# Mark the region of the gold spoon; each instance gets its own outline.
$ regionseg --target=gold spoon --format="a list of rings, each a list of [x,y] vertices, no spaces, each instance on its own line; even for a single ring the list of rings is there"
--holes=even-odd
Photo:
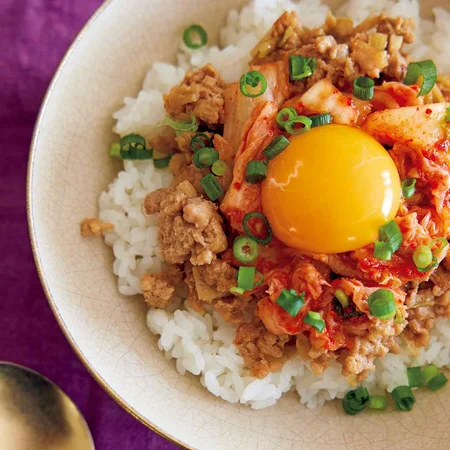
[[[0,362],[0,447],[9,450],[94,450],[94,445],[90,431],[83,417],[77,407],[62,390],[49,380],[36,372],[18,365],[4,362]]]

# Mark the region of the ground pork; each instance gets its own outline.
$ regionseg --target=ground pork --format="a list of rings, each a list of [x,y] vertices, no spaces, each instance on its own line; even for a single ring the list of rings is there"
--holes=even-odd
[[[215,309],[224,319],[228,323],[238,324],[250,318],[254,310],[256,302],[254,296],[229,296],[218,300],[215,304]]]
[[[364,336],[355,336],[353,346],[350,350],[343,352],[340,356],[342,367],[342,374],[348,379],[351,384],[355,384],[360,381],[366,378],[368,372],[375,370],[374,362],[375,358],[382,357],[390,351],[394,353],[397,349],[397,345],[394,338],[405,328],[406,322],[402,324],[397,324],[392,321],[379,321],[376,325],[369,327],[367,334]]]
[[[429,330],[433,329],[436,317],[450,317],[450,290],[437,297],[434,294],[436,286],[434,286],[432,282],[422,283],[420,284],[427,286],[423,289],[417,290],[413,292],[407,297],[408,315],[408,324],[403,335],[413,346],[418,347],[428,346],[429,342]]]
[[[430,278],[434,285],[433,288],[433,294],[436,296],[440,296],[446,292],[450,290],[450,272],[441,264],[431,276]]]
[[[294,11],[282,15],[269,31],[253,49],[251,64],[261,64],[269,62],[288,59],[291,54],[299,55],[316,59],[316,68],[312,75],[295,82],[294,92],[298,94],[308,89],[322,78],[327,78],[336,86],[343,89],[351,88],[355,77],[367,75],[376,79],[383,73],[392,80],[401,81],[406,74],[407,62],[402,51],[403,44],[411,42],[414,38],[414,23],[411,19],[393,18],[382,15],[370,17],[355,28],[350,18],[337,18],[329,14],[323,27],[308,30],[300,25]]]
[[[96,236],[103,234],[105,231],[114,229],[114,225],[110,223],[102,221],[96,218],[88,218],[83,220],[80,224],[80,232],[81,236],[85,237],[89,237]]]
[[[240,325],[237,329],[234,342],[250,371],[251,375],[260,379],[265,377],[269,373],[275,370],[278,370],[286,358],[286,345],[291,338],[286,334],[276,336],[272,334],[265,328],[263,324],[255,319],[254,322],[247,322]]]
[[[219,74],[210,64],[194,71],[189,71],[180,85],[173,87],[168,94],[164,95],[165,108],[168,114],[177,120],[182,120],[187,118],[188,116],[193,115],[200,121],[206,124],[209,128],[214,129],[219,125],[224,123],[224,99],[223,95],[226,84],[221,78]]]
[[[168,306],[177,285],[179,285],[182,281],[182,274],[180,269],[176,266],[170,266],[168,270],[153,274],[146,274],[141,278],[140,285],[143,291],[143,294],[146,302],[151,306],[164,309]]]
[[[223,221],[217,210],[217,206],[213,203],[198,196],[192,184],[188,181],[183,181],[178,186],[149,194],[144,201],[144,213],[151,214],[158,212],[159,228],[159,239],[163,258],[168,262],[174,264],[180,264],[189,260],[193,265],[209,264],[215,259],[217,254],[227,250],[227,239],[222,226]]]
[[[180,183],[187,180],[192,184],[198,194],[204,195],[206,194],[201,184],[201,179],[211,171],[207,168],[201,169],[195,166],[190,160],[192,159],[185,153],[176,153],[172,158],[169,164],[169,168],[175,177],[171,184],[171,187],[176,187]]]
[[[228,294],[231,288],[236,285],[237,271],[226,262],[219,260],[214,260],[209,264],[194,266],[192,270],[195,284],[194,288],[199,299],[203,302],[209,303],[218,298],[223,297]]]

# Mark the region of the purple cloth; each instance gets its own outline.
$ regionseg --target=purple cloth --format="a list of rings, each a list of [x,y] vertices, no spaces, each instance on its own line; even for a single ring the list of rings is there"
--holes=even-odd
[[[101,0],[0,0],[0,146],[3,156],[0,165],[0,359],[15,362],[39,371],[58,384],[78,404],[90,427],[98,450],[176,449],[177,447],[158,436],[128,414],[109,397],[91,377],[71,349],[51,312],[36,272],[28,235],[25,200],[25,190],[26,168],[31,137],[38,110],[49,82],[59,62],[78,31],[102,2]]]

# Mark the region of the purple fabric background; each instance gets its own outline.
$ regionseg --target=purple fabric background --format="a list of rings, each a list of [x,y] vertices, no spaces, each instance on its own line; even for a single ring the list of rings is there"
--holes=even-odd
[[[90,427],[98,450],[170,449],[178,448],[154,433],[129,415],[108,396],[90,376],[68,344],[54,318],[39,281],[32,255],[27,228],[25,197],[26,168],[32,132],[39,108],[50,80],[66,50],[77,33],[100,4],[102,0],[0,0],[0,146],[3,156],[0,165],[0,360],[12,361],[29,367],[42,373],[58,384],[78,404]]]

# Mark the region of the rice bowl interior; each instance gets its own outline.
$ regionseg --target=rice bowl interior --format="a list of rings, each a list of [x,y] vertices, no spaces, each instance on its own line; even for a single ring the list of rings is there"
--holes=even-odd
[[[192,430],[202,429],[207,416],[220,426],[220,411],[230,415],[230,431],[238,424],[232,416],[248,422],[244,435],[231,444],[233,448],[251,448],[248,439],[252,441],[268,414],[276,416],[279,410],[293,424],[300,420],[306,425],[316,416],[298,407],[291,396],[261,415],[245,411],[205,396],[194,381],[177,376],[172,365],[156,355],[148,359],[147,352],[156,353],[149,347],[150,337],[142,327],[143,308],[133,300],[113,299],[114,309],[109,308],[109,300],[114,297],[114,286],[104,264],[110,257],[99,245],[83,242],[78,250],[73,247],[72,258],[79,249],[91,281],[86,289],[69,271],[64,283],[51,276],[45,276],[55,298],[69,286],[73,296],[68,304],[59,303],[57,308],[87,359],[92,360],[99,351],[105,357],[94,367],[122,397],[145,417],[190,445],[201,448],[230,448],[229,439],[215,436],[211,445],[207,433],[191,439]],[[351,388],[337,364],[332,363],[319,379],[313,374],[308,364],[297,358],[290,359],[281,369],[261,379],[251,378],[233,342],[236,326],[229,326],[216,314],[200,315],[194,311],[176,310],[176,301],[187,294],[181,290],[176,292],[173,308],[166,311],[150,309],[146,322],[153,333],[161,335],[157,346],[169,356],[176,359],[176,370],[181,373],[202,374],[201,382],[212,394],[234,404],[247,404],[256,410],[271,406],[287,391],[296,388],[302,402],[310,408],[322,405],[327,399],[340,398]],[[125,161],[123,169],[113,183],[99,198],[100,220],[114,224],[114,231],[105,232],[105,242],[113,247],[115,259],[112,263],[114,272],[119,278],[119,291],[126,296],[141,293],[140,279],[145,272],[157,272],[164,268],[158,254],[158,225],[155,217],[145,217],[142,213],[142,205],[146,195],[152,190],[169,185],[173,176],[167,171],[154,170],[152,162]],[[159,121],[164,115],[162,94],[181,81],[188,66],[200,67],[206,62],[214,62],[226,82],[235,81],[245,70],[243,63],[247,61],[249,52],[277,17],[292,5],[280,3],[268,10],[267,4],[230,13],[226,27],[221,33],[222,45],[237,44],[237,48],[227,48],[220,53],[215,49],[192,52],[183,49],[178,55],[178,67],[163,63],[155,63],[145,78],[143,89],[136,97],[125,100],[125,106],[115,113],[115,131],[123,136],[132,133],[147,134],[146,127]],[[377,361],[375,375],[369,375],[366,386],[373,389],[376,383],[390,392],[395,386],[407,384],[406,369],[413,362],[406,353],[390,354]],[[287,446],[310,442],[323,446],[344,444],[342,431],[337,425],[318,439],[312,428],[302,427],[302,435],[292,434],[292,426],[281,425],[281,436],[278,426],[265,435],[267,445],[280,445],[280,439]],[[436,364],[440,368],[449,364],[449,333],[446,319],[437,319],[431,338],[431,345],[413,360],[416,365]],[[180,434],[168,425],[168,418],[176,413],[176,423],[186,423],[175,411],[179,401],[186,405],[188,400],[198,402],[199,409]],[[311,26],[320,25],[327,9],[314,2],[304,1],[299,8],[300,16],[307,16]],[[72,206],[77,201],[74,189],[67,202],[72,208],[61,216],[75,222],[86,215],[86,202]],[[99,193],[99,183],[79,168],[73,175],[77,185],[87,184],[83,192]],[[44,230],[57,229],[50,214],[35,213],[33,218],[37,235]],[[168,387],[174,391],[162,418],[155,419],[151,405],[161,395],[166,398]],[[448,11],[438,9],[438,17],[432,42],[437,42],[438,33],[448,33],[447,21]],[[411,51],[422,60],[424,55],[436,56],[443,48],[417,46]],[[44,265],[44,274],[65,258],[53,253]],[[411,14],[410,4],[396,5],[386,4],[397,14]],[[326,421],[335,413],[336,405],[319,410]],[[359,4],[356,20],[361,20],[372,11]],[[449,72],[448,58],[439,58],[440,70]],[[421,420],[422,408],[411,413],[413,420]],[[97,281],[100,265],[107,287]],[[166,378],[167,387],[162,382],[152,385],[155,376]],[[100,326],[96,323],[106,310],[108,319]],[[95,216],[95,195],[89,195],[89,201]],[[251,17],[260,25],[255,37]],[[383,419],[370,414],[370,419],[382,424]],[[363,444],[368,444],[369,428],[364,433]],[[104,154],[98,166],[109,164]],[[40,248],[47,246],[44,238],[37,242]],[[52,135],[43,125],[41,135]],[[431,397],[426,393],[420,397],[431,402]],[[432,25],[424,24],[423,36]],[[45,196],[46,212],[51,205]],[[216,405],[211,414],[208,403]],[[95,328],[97,336],[86,332]],[[109,175],[105,174],[102,178],[106,184]],[[74,324],[81,318],[85,324]],[[136,382],[140,372],[143,380]],[[261,425],[251,425],[254,419]]]

